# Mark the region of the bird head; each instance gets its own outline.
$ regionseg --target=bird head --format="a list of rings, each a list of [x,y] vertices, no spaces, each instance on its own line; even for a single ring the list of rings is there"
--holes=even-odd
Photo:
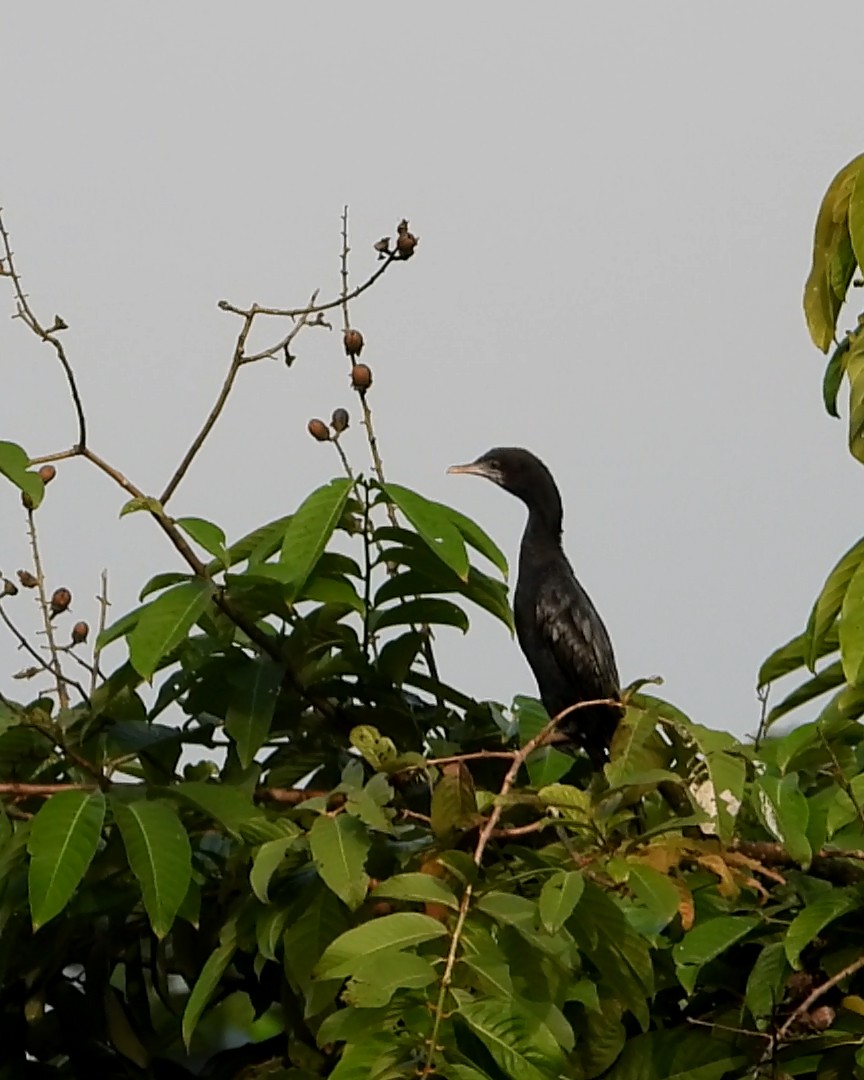
[[[554,483],[548,469],[541,460],[528,450],[514,447],[498,447],[488,451],[471,463],[462,465],[455,465],[448,468],[447,473],[478,475],[489,479],[530,505],[545,488]]]

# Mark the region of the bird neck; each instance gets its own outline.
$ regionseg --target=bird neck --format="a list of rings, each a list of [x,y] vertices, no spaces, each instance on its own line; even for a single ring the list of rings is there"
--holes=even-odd
[[[560,550],[561,544],[563,515],[560,500],[540,506],[529,506],[529,514],[522,542],[523,548],[528,547],[536,550],[553,548]]]

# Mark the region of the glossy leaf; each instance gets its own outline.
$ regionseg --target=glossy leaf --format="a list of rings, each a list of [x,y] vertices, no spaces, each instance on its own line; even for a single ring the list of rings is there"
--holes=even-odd
[[[16,444],[8,441],[0,441],[0,475],[4,475],[8,479],[31,500],[34,509],[41,504],[44,494],[44,484],[37,472],[29,471],[30,459],[24,450]]]
[[[387,496],[407,518],[432,551],[463,580],[467,580],[469,563],[462,533],[452,519],[448,509],[403,486],[391,483],[382,486]]]
[[[438,921],[424,914],[409,912],[400,912],[381,917],[352,928],[341,935],[326,948],[316,968],[316,977],[320,979],[343,978],[352,974],[359,966],[368,964],[370,959],[385,954],[393,949],[402,950],[448,935],[447,929]]]
[[[322,816],[316,819],[309,833],[310,848],[318,874],[328,887],[352,910],[357,908],[366,897],[369,879],[365,869],[365,862],[371,843],[366,827],[355,817],[343,813],[336,817]]]
[[[139,618],[129,634],[129,654],[132,665],[143,678],[148,679],[154,674],[161,660],[186,638],[189,631],[208,606],[211,595],[211,586],[203,580],[198,580],[173,587],[141,610]]]
[[[488,559],[500,572],[505,580],[508,578],[508,563],[505,555],[491,537],[474,521],[455,509],[437,502],[435,505],[442,510],[461,533],[466,543]]]
[[[231,696],[225,718],[225,731],[235,742],[239,760],[244,769],[248,766],[269,735],[272,718],[284,676],[284,667],[268,659],[261,658],[246,665],[234,675]]]
[[[317,489],[305,499],[290,521],[285,531],[281,550],[280,561],[290,568],[289,595],[297,596],[309,578],[342,516],[353,485],[351,481],[339,478]]]
[[[112,811],[123,841],[130,868],[141,886],[142,897],[153,931],[160,939],[167,934],[187,893],[191,877],[191,850],[188,837],[175,810],[166,802],[141,800],[128,803],[112,798]]]
[[[97,850],[105,813],[105,800],[103,794],[77,790],[57,793],[45,802],[33,819],[27,844],[30,860],[28,882],[31,914],[34,931],[60,913],[68,903],[87,870]]]
[[[147,596],[165,589],[173,585],[194,580],[193,575],[180,572],[167,572],[154,575],[139,592],[139,601],[143,601]]]

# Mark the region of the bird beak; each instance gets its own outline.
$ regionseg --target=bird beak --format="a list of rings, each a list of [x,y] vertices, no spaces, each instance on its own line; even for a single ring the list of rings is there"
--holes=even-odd
[[[468,464],[452,465],[447,470],[447,474],[467,474],[480,476],[491,480],[494,482],[499,482],[500,478],[498,471],[488,463],[479,461]]]

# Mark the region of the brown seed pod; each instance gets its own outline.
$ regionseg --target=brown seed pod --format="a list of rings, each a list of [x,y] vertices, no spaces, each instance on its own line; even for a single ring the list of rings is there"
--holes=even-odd
[[[398,254],[403,260],[410,258],[413,254],[416,247],[419,242],[419,238],[414,235],[409,231],[407,219],[403,219],[397,227],[397,236],[396,249]]]
[[[2,596],[12,596],[17,595],[19,591],[13,582],[7,579],[3,579],[3,583]]]
[[[310,435],[318,441],[328,441],[330,438],[330,433],[325,423],[321,419],[315,418],[309,421],[307,425],[307,429]]]
[[[24,570],[19,570],[16,574],[21,585],[26,588],[34,588],[38,585],[38,580],[31,572]]]
[[[367,364],[356,364],[352,367],[351,380],[353,388],[361,392],[365,392],[372,384],[372,373]]]
[[[52,595],[50,601],[50,605],[52,617],[64,612],[69,608],[72,600],[71,592],[65,588],[58,588]]]
[[[347,410],[343,408],[338,408],[333,411],[331,419],[331,426],[335,432],[340,433],[347,429],[349,425],[349,414]]]
[[[38,470],[38,474],[45,485],[49,483],[56,477],[56,470],[54,466],[50,464],[45,464]]]
[[[71,634],[71,640],[72,646],[86,642],[89,632],[89,625],[83,621],[79,621],[73,626]]]
[[[362,334],[357,329],[349,328],[344,332],[343,342],[346,354],[350,357],[354,357],[360,355],[364,346],[364,339]]]

